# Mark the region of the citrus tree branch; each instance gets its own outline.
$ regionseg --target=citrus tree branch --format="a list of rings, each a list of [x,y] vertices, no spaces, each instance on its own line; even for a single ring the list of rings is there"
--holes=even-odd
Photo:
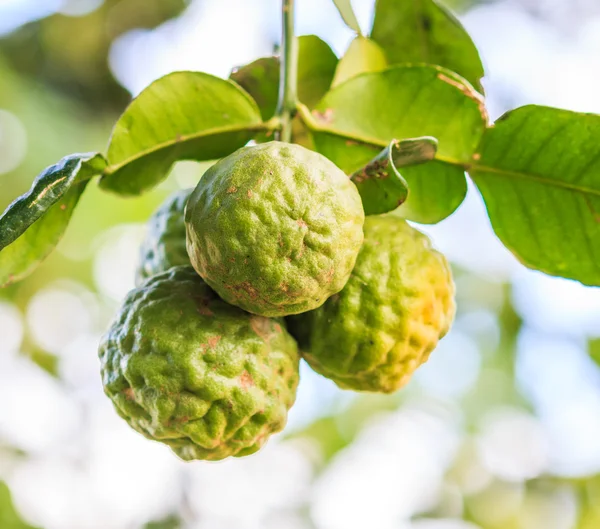
[[[279,96],[276,114],[280,119],[281,123],[281,130],[276,135],[277,139],[287,142],[291,141],[292,131],[292,120],[296,112],[297,102],[297,68],[298,56],[297,43],[294,32],[294,0],[282,0],[282,32],[280,66],[280,73]]]

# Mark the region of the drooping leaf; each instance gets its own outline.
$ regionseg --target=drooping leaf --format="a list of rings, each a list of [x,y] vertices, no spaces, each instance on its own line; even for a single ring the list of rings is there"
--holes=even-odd
[[[76,206],[89,180],[85,180],[74,185],[50,208],[15,241],[0,251],[0,287],[6,286],[24,278],[32,272],[52,251],[59,242],[67,227]]]
[[[351,176],[351,180],[355,183],[362,199],[365,214],[370,215],[381,214],[393,211],[406,201],[409,190],[407,183],[397,168],[424,163],[433,160],[437,147],[437,141],[433,138],[426,137],[399,141],[394,140],[377,156],[362,168]]]
[[[386,68],[387,62],[384,52],[373,40],[365,37],[357,36],[351,43],[345,54],[338,63],[332,84],[332,88],[357,75],[363,73],[380,71]]]
[[[98,153],[70,154],[56,164],[45,169],[34,181],[29,191],[12,202],[0,217],[0,252],[19,237],[36,221],[46,214],[50,208],[74,186],[96,175],[101,174],[106,166],[106,160]]]
[[[351,4],[351,0],[333,0],[342,18],[346,24],[350,28],[360,35],[361,35],[361,30],[355,14]]]
[[[469,172],[483,196],[493,228],[500,239],[525,265],[552,275],[575,279],[587,285],[600,285],[600,144],[600,116],[531,105],[519,108],[504,115],[484,135],[473,165]]]
[[[316,149],[350,174],[367,163],[394,138],[402,139],[433,135],[439,141],[435,162],[403,170],[402,174],[411,189],[407,202],[401,207],[402,215],[412,220],[431,223],[440,221],[454,211],[464,198],[466,187],[463,165],[469,163],[484,131],[487,118],[481,97],[466,81],[446,69],[428,65],[406,65],[389,68],[381,72],[365,74],[351,79],[328,92],[312,113],[300,106],[301,115],[311,129]],[[413,200],[412,186],[417,190]]]
[[[71,155],[45,170],[37,177],[29,191],[9,205],[0,219],[0,288],[23,278],[33,271],[38,265],[55,247],[66,229],[76,205],[90,178],[101,173],[106,164],[105,159],[100,155],[93,153]]]
[[[255,101],[235,83],[201,72],[175,72],[156,81],[143,91],[128,107],[115,126],[110,142],[107,155],[109,166],[100,182],[100,187],[125,195],[137,195],[161,182],[167,175],[175,161],[182,160],[204,161],[226,156],[249,141],[257,132],[265,128]]]
[[[34,529],[33,527],[23,521],[17,512],[13,504],[11,494],[9,488],[4,482],[0,482],[0,527],[3,529]]]
[[[390,63],[421,62],[442,66],[458,73],[481,91],[480,81],[484,74],[483,66],[476,47],[467,32],[453,14],[444,7],[436,0],[377,0],[373,27],[371,36],[384,50]]]
[[[298,98],[311,109],[320,100],[330,87],[338,61],[337,57],[328,45],[318,37],[313,35],[298,37]],[[230,78],[244,88],[257,102],[264,120],[271,118],[275,111],[278,99],[279,81],[279,57],[269,57],[259,59],[247,65],[233,71]]]

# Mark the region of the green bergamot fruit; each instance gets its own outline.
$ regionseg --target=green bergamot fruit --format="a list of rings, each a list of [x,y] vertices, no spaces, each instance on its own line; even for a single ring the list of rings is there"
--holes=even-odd
[[[288,318],[289,331],[298,339],[302,355],[315,371],[331,379],[342,389],[391,393],[406,384],[415,370],[422,364],[449,329],[455,313],[454,286],[449,265],[443,255],[432,248],[429,239],[400,218],[388,215],[366,217],[365,226],[365,240],[351,277],[344,289],[316,310]]]
[[[169,196],[153,214],[147,224],[147,233],[140,250],[140,259],[136,274],[136,286],[140,285],[148,278],[165,271],[174,266],[185,265],[191,265],[186,248],[186,238],[184,216],[185,206],[193,188],[178,191]]]
[[[191,266],[180,266],[153,277],[129,293],[116,319],[102,341],[99,350],[104,388],[119,414],[136,430],[148,438],[166,443],[182,459],[220,460],[229,456],[243,456],[256,452],[272,434],[281,430],[286,422],[287,412],[294,402],[299,377],[298,370],[299,357],[296,343],[286,330],[283,322],[249,314],[224,302],[204,283]]]
[[[265,316],[279,316],[299,313],[318,307],[330,296],[341,290],[348,280],[363,240],[364,211],[357,189],[345,174],[325,157],[298,145],[276,142],[270,142],[256,146],[242,148],[217,163],[207,171],[190,197],[186,212],[187,246],[192,264],[205,281],[225,300],[250,312]]]

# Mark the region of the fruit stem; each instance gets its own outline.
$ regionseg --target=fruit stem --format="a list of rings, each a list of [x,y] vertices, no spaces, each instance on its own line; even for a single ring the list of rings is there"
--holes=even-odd
[[[276,115],[281,119],[281,130],[276,134],[276,138],[281,141],[290,142],[292,135],[292,120],[296,112],[297,106],[297,69],[298,57],[297,42],[294,32],[294,0],[282,0],[282,30],[281,45],[279,95]]]

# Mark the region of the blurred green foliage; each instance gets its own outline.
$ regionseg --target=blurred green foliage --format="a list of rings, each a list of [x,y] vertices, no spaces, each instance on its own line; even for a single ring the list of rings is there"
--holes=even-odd
[[[171,515],[159,521],[147,523],[144,529],[178,529],[182,526],[182,522],[181,518],[177,515]]]
[[[187,0],[105,0],[100,7],[82,16],[72,16],[57,14],[28,24],[0,40],[0,52],[16,72],[50,88],[57,90],[71,98],[87,105],[89,111],[121,110],[130,98],[128,92],[117,83],[109,68],[108,55],[112,44],[116,38],[133,29],[151,29],[180,14],[187,5]]]
[[[20,517],[13,506],[10,491],[8,487],[4,482],[0,482],[0,527],[3,529],[35,529],[35,528],[25,523]]]

